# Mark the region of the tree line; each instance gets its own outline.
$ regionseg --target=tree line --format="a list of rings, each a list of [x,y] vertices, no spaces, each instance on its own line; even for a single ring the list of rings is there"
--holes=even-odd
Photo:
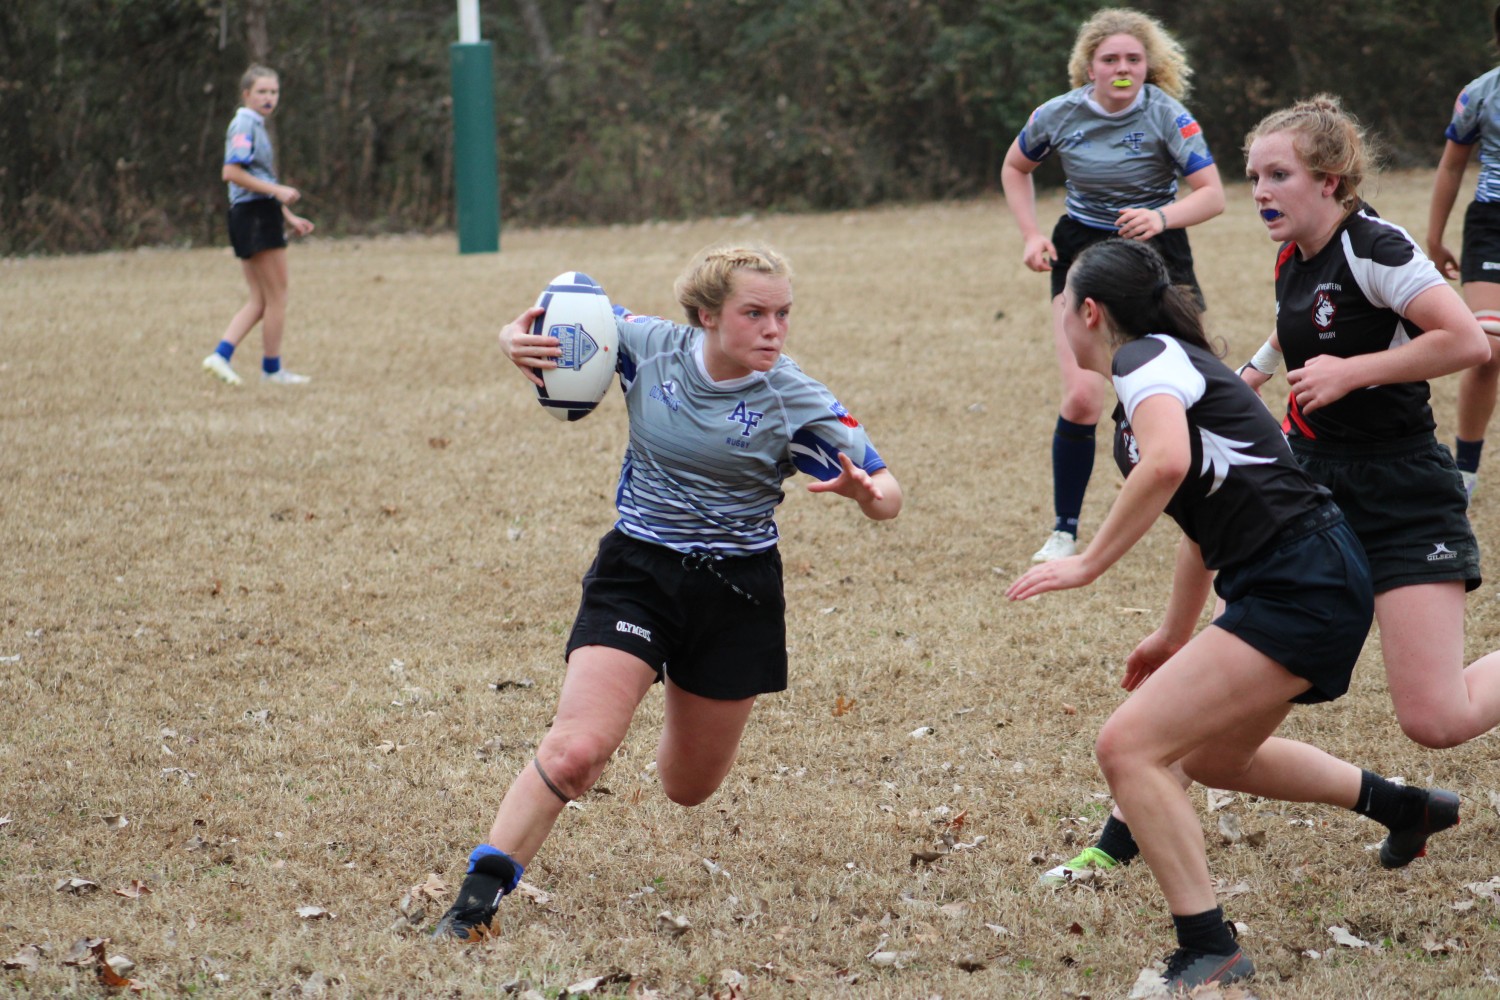
[[[855,208],[890,201],[962,197],[995,190],[1005,150],[1034,106],[1068,88],[1066,64],[1077,25],[1103,3],[1074,0],[482,0],[482,35],[493,43],[502,216],[507,224],[595,223],[775,210]],[[282,103],[273,123],[281,179],[305,191],[305,208],[325,234],[430,231],[454,226],[449,45],[458,37],[455,0],[24,0],[0,6],[0,254],[89,251],[149,244],[222,244],[226,197],[219,176],[225,127],[238,104],[238,76],[253,61],[281,73]],[[1380,137],[1394,166],[1435,164],[1454,97],[1463,84],[1495,64],[1490,1],[1367,0],[1345,5],[1253,0],[1133,3],[1161,19],[1185,45],[1195,74],[1189,99],[1227,179],[1241,174],[1241,137],[1265,112],[1321,90],[1337,93]]]

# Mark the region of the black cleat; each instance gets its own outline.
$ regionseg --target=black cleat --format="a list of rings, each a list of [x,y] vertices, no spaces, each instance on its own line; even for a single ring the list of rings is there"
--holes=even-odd
[[[432,934],[432,940],[452,939],[465,943],[477,943],[492,935],[491,923],[498,909],[499,901],[517,884],[518,876],[515,865],[504,855],[487,855],[473,862],[473,870],[466,875],[454,903],[438,922]]]
[[[1455,793],[1439,789],[1424,790],[1425,801],[1420,821],[1410,826],[1399,829],[1392,829],[1379,848],[1379,862],[1385,869],[1398,869],[1425,855],[1427,838],[1432,835],[1459,824],[1460,801]]]
[[[1238,948],[1231,954],[1212,954],[1183,948],[1179,948],[1166,958],[1167,968],[1163,976],[1166,987],[1175,995],[1188,992],[1200,985],[1211,983],[1226,984],[1250,978],[1255,972],[1253,962]]]

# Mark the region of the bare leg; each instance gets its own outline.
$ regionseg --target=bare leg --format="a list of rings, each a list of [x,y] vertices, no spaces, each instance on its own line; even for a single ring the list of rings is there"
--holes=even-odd
[[[707,698],[687,692],[673,684],[669,678],[666,682],[665,722],[657,751],[658,772],[665,792],[672,801],[685,806],[694,806],[704,801],[716,791],[733,764],[744,728],[756,698],[727,701]]]
[[[1259,750],[1290,711],[1289,699],[1305,691],[1309,685],[1231,634],[1211,625],[1152,675],[1111,717],[1097,738],[1100,764],[1123,812],[1131,818],[1132,831],[1174,914],[1190,916],[1218,906],[1207,868],[1201,826],[1188,798],[1168,764],[1183,759],[1191,776],[1210,776],[1222,787],[1236,787],[1237,775],[1256,774],[1266,795],[1282,798],[1281,788],[1306,800],[1352,805],[1358,793],[1360,771],[1309,746],[1280,740],[1272,760],[1259,762]],[[1305,765],[1297,776],[1289,773],[1298,762]]]
[[[609,647],[587,646],[576,649],[570,658],[554,723],[538,748],[537,758],[551,779],[569,798],[581,795],[593,785],[625,735],[639,703],[655,680],[655,672],[637,657]],[[546,785],[530,763],[521,770],[504,797],[491,828],[487,841],[523,865],[528,865],[550,832],[565,804]]]
[[[263,353],[268,357],[280,357],[285,324],[289,282],[286,251],[283,247],[256,254],[248,263],[255,275],[255,281],[263,301],[262,331]]]
[[[1403,732],[1419,744],[1431,748],[1453,747],[1491,730],[1500,722],[1500,652],[1491,652],[1463,669],[1464,585],[1460,581],[1399,587],[1376,596],[1375,605],[1391,697]]]
[[[1475,442],[1484,438],[1496,405],[1497,395],[1497,383],[1500,379],[1500,355],[1493,350],[1497,342],[1496,336],[1489,337],[1493,355],[1489,361],[1465,370],[1460,374],[1457,413],[1457,437]],[[1500,283],[1484,282],[1469,282],[1462,287],[1466,304],[1473,310],[1500,310]]]
[[[253,259],[240,261],[242,269],[249,291],[249,296],[246,302],[233,316],[221,339],[237,347],[256,323],[260,321],[265,310],[265,297]]]

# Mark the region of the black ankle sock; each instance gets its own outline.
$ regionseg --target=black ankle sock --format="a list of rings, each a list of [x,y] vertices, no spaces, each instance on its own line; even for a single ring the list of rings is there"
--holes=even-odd
[[[1111,813],[1106,822],[1097,842],[1096,846],[1118,863],[1127,864],[1139,856],[1139,849],[1127,824],[1117,818]]]
[[[1455,460],[1459,470],[1477,473],[1484,443],[1482,438],[1476,441],[1467,441],[1460,438],[1455,438]]]
[[[1426,799],[1424,789],[1399,785],[1369,771],[1363,770],[1359,799],[1353,810],[1359,814],[1375,820],[1392,829],[1404,828],[1421,822]]]
[[[1233,933],[1226,921],[1221,907],[1216,907],[1210,911],[1186,916],[1172,915],[1172,919],[1180,947],[1209,954],[1229,955],[1238,950]]]

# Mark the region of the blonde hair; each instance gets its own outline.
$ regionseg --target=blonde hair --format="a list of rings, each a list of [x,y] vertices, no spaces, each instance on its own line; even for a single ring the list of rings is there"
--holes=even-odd
[[[279,77],[278,71],[259,64],[251,64],[242,75],[240,83],[240,93],[242,94],[252,88],[256,80],[266,77]]]
[[[1146,82],[1154,85],[1177,100],[1185,99],[1189,91],[1192,72],[1180,43],[1153,17],[1128,8],[1107,8],[1099,11],[1080,27],[1069,62],[1070,84],[1076,88],[1089,82],[1089,70],[1095,51],[1106,39],[1115,35],[1129,35],[1139,41],[1145,49],[1147,68]]]
[[[793,276],[791,267],[786,258],[772,248],[764,246],[714,245],[700,251],[676,280],[674,293],[690,324],[701,327],[703,315],[717,315],[733,292],[733,279],[736,272],[746,270],[773,277],[782,277],[790,281]]]
[[[1293,147],[1302,165],[1316,176],[1339,176],[1339,183],[1334,192],[1341,206],[1348,212],[1357,209],[1361,198],[1359,189],[1371,168],[1373,140],[1355,117],[1343,108],[1337,96],[1323,93],[1267,115],[1246,136],[1243,150],[1247,158],[1252,144],[1258,139],[1279,132],[1286,132],[1291,136]]]

